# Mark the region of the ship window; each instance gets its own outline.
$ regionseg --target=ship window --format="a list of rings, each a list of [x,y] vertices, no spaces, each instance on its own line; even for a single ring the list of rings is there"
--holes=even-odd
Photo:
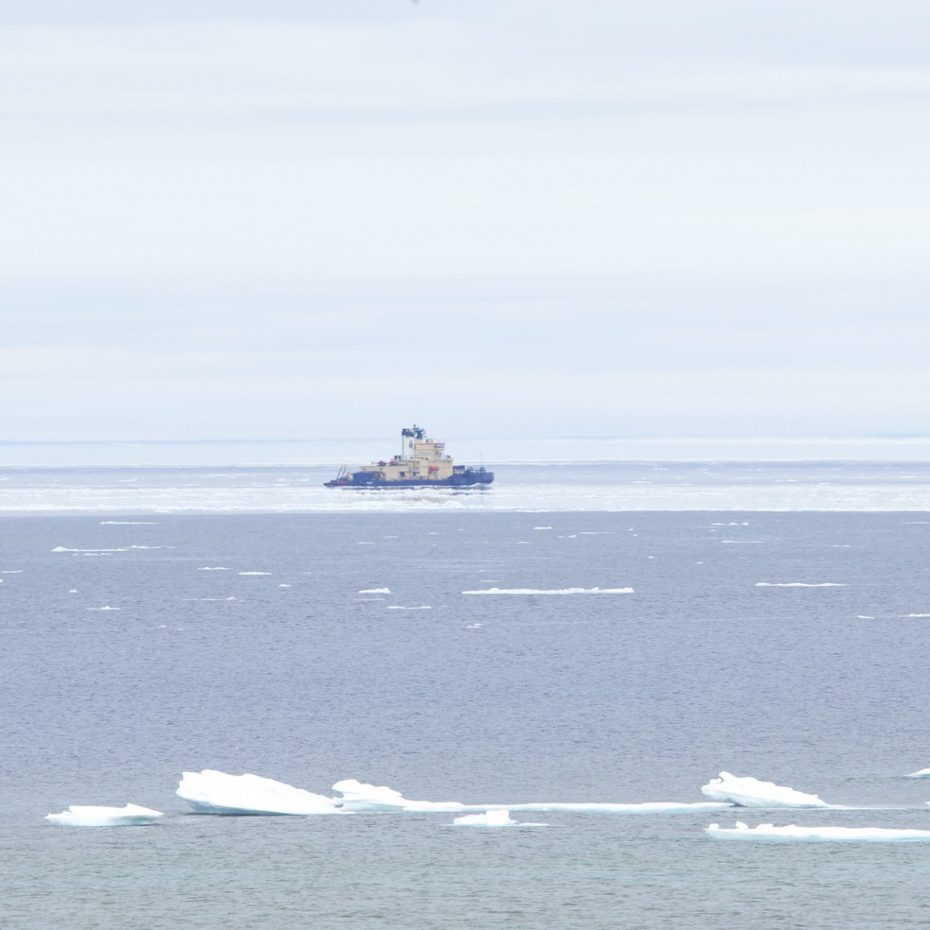
[[[404,471],[400,471],[399,476],[402,478],[406,477],[406,472]]]

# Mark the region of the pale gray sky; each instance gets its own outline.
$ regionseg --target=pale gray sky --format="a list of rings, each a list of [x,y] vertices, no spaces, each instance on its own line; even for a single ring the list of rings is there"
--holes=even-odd
[[[7,3],[0,6],[0,190],[0,390],[8,400],[0,439],[295,437],[383,435],[416,418],[443,436],[929,435],[930,252],[930,6],[918,2],[639,0],[306,0],[299,2]]]

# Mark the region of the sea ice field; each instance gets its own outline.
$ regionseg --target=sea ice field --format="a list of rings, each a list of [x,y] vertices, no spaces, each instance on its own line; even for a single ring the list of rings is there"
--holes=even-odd
[[[0,516],[0,621],[4,714],[0,737],[5,786],[0,807],[3,925],[20,930],[245,926],[251,928],[547,928],[890,930],[927,927],[930,812],[928,709],[930,705],[930,513],[884,507],[877,478],[869,512],[826,506],[818,510],[600,509],[601,490],[586,508],[534,509],[381,503],[375,511],[225,512],[215,509],[221,478],[192,480],[184,513],[126,506],[121,474],[96,472],[83,491],[113,495],[105,508],[64,507],[46,491],[59,476],[31,471],[35,506]],[[291,816],[228,816],[258,798]],[[137,477],[148,489],[178,486],[177,469]],[[756,488],[777,486],[785,465],[754,469]],[[588,491],[583,467],[577,482],[559,472],[576,506]],[[854,485],[859,466],[835,467],[830,486]],[[901,470],[884,485],[892,501],[907,482]],[[812,496],[825,465],[801,477]],[[24,476],[7,470],[10,481],[28,498]],[[125,826],[134,813],[149,824]]]

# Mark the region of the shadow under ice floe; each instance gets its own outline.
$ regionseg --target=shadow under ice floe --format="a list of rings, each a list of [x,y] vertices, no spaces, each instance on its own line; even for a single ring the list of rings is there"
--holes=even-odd
[[[794,825],[778,826],[763,824],[750,829],[745,823],[737,822],[735,828],[722,828],[716,824],[712,824],[706,828],[707,835],[715,839],[750,840],[773,842],[930,842],[930,830],[901,829],[874,827],[844,827],[824,826],[802,827]]]

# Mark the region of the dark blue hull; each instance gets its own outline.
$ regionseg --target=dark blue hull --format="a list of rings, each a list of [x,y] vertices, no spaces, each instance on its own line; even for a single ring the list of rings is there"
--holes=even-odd
[[[355,472],[345,477],[335,479],[325,483],[325,487],[340,487],[360,489],[377,488],[393,489],[398,488],[452,487],[461,488],[491,485],[494,479],[494,473],[481,467],[476,469],[467,468],[460,472],[456,472],[449,478],[436,480],[422,479],[408,479],[393,481],[386,481],[379,478],[376,473],[366,472]]]

